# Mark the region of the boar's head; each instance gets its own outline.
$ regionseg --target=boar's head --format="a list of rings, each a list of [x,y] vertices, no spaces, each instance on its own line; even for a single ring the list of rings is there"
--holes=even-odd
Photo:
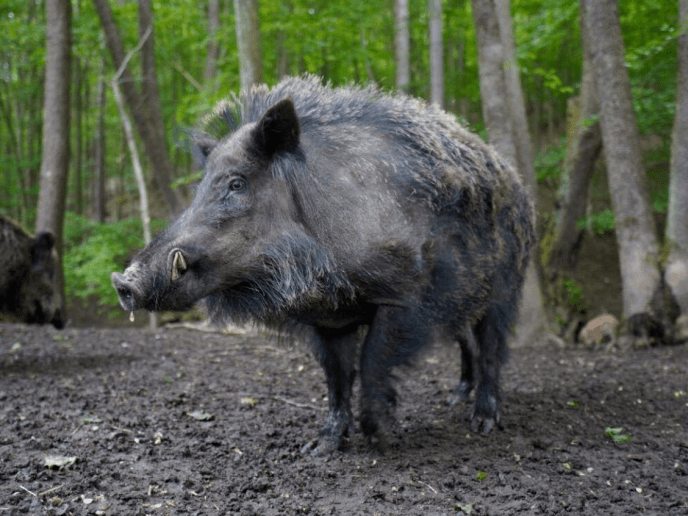
[[[6,245],[12,242],[14,249],[3,249],[4,255],[0,261],[6,269],[1,276],[5,278],[1,287],[3,291],[2,310],[29,324],[43,324],[50,323],[60,330],[65,324],[64,304],[58,278],[59,259],[55,245],[55,239],[50,232],[42,232],[32,238],[17,227],[11,227],[12,235],[6,234],[3,240]],[[10,226],[6,223],[6,232]]]
[[[203,299],[210,316],[216,318],[226,314],[234,319],[265,318],[293,309],[298,305],[322,303],[324,299],[334,300],[336,291],[346,285],[335,271],[330,255],[309,233],[301,222],[298,186],[299,176],[307,176],[305,156],[300,146],[299,122],[292,100],[287,97],[266,110],[257,122],[246,123],[220,142],[206,137],[194,137],[194,156],[205,171],[192,203],[184,213],[135,257],[123,274],[112,273],[112,281],[124,310],[187,310]]]

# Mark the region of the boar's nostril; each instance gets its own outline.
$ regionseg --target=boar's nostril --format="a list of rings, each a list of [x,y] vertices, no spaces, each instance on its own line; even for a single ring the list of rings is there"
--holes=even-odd
[[[113,273],[111,276],[112,283],[118,294],[120,301],[120,303],[125,310],[134,310],[134,295],[132,287],[127,282],[123,274]]]
[[[60,329],[64,328],[65,324],[65,320],[62,315],[61,309],[57,309],[59,310],[56,310],[51,321],[51,322],[56,329]]]
[[[180,250],[177,249],[173,251],[172,263],[171,268],[171,281],[176,281],[187,268],[186,260]]]
[[[120,288],[126,285],[126,281],[123,275],[119,273],[115,272],[114,271],[111,275],[111,280],[114,288],[119,292]]]

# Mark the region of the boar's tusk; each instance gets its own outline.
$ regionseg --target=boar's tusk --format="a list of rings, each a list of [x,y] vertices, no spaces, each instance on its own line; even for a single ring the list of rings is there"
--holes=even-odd
[[[174,252],[172,263],[171,274],[171,280],[173,281],[177,280],[180,276],[180,272],[184,272],[187,268],[185,260],[182,253],[178,250]]]

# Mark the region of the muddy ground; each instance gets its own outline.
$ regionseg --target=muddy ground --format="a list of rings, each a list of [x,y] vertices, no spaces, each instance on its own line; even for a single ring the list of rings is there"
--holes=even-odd
[[[324,375],[302,344],[285,345],[268,336],[231,336],[180,329],[147,330],[138,328],[56,330],[49,328],[0,323],[0,516],[17,514],[196,515],[232,514],[249,515],[315,514],[496,515],[529,514],[625,515],[634,514],[671,515],[688,514],[688,345],[620,353],[556,347],[551,345],[514,350],[504,373],[503,429],[487,437],[469,432],[470,406],[451,407],[446,401],[458,378],[459,351],[449,344],[439,344],[419,358],[415,367],[398,372],[401,397],[396,426],[385,455],[369,449],[360,433],[353,435],[345,448],[326,459],[300,455],[301,446],[315,438],[326,413]],[[607,428],[621,428],[616,438],[630,437],[630,441],[618,443],[604,433]]]

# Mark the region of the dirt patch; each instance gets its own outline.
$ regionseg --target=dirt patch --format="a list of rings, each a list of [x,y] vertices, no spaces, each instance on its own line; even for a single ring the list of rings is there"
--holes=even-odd
[[[317,436],[326,408],[324,375],[302,345],[285,346],[268,337],[227,336],[186,330],[102,329],[71,329],[60,332],[47,328],[0,323],[0,514],[101,514],[112,515],[243,514],[402,514],[411,515],[498,514],[671,515],[688,514],[688,346],[633,351],[623,354],[545,347],[514,350],[504,373],[503,429],[487,437],[469,432],[468,406],[450,407],[445,401],[457,381],[460,354],[452,345],[439,344],[418,359],[416,367],[399,372],[401,400],[389,449],[384,455],[371,451],[357,432],[342,450],[325,459],[301,456],[300,447]],[[632,439],[616,444],[604,431],[613,426]]]

